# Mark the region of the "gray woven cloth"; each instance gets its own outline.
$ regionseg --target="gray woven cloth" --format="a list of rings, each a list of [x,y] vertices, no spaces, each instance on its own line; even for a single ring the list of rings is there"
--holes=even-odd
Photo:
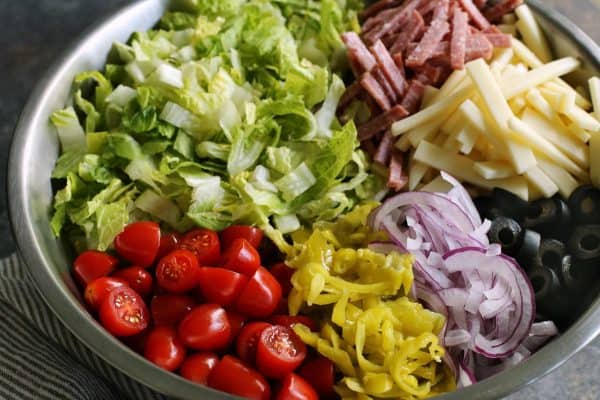
[[[59,320],[47,306],[38,292],[24,264],[14,255],[6,259],[0,260],[0,399],[31,400],[62,400],[163,399],[165,398],[124,375],[104,362],[75,337]]]

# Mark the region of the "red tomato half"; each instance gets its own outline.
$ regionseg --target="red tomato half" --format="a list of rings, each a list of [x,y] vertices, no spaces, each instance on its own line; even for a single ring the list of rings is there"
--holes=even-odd
[[[236,351],[239,358],[243,361],[250,365],[254,365],[256,360],[256,348],[262,332],[267,328],[271,326],[271,324],[264,322],[250,322],[241,329],[236,341]]]
[[[115,269],[119,263],[118,259],[103,252],[95,251],[85,251],[76,258],[73,264],[73,273],[75,278],[79,284],[85,287],[90,283],[98,278],[110,275]]]
[[[184,236],[179,245],[180,248],[188,250],[195,254],[195,255],[200,266],[210,266],[215,265],[218,263],[220,256],[220,243],[217,233],[213,231],[205,229],[197,229],[189,232]]]
[[[102,324],[109,332],[115,336],[120,337],[131,336],[139,333],[148,327],[149,320],[149,315],[148,310],[142,298],[132,289],[128,287],[120,287],[110,292],[109,295],[105,298],[100,307],[99,317]]]
[[[185,250],[176,250],[161,259],[156,269],[156,278],[159,286],[171,293],[182,293],[192,290],[198,283],[198,274],[199,266],[196,258],[192,252]]]
[[[113,274],[113,276],[122,279],[127,282],[130,287],[143,297],[147,297],[151,294],[153,287],[153,279],[151,274],[145,269],[138,266],[132,266],[118,271]]]
[[[227,355],[214,368],[210,374],[208,380],[208,385],[215,389],[249,399],[264,400],[269,400],[271,391],[268,382],[259,373],[243,364],[241,361],[231,356]]]
[[[319,395],[320,399],[329,399],[335,397],[334,385],[335,381],[334,368],[332,361],[320,355],[305,362],[300,369],[298,373],[301,376],[308,382],[309,382]]]
[[[181,322],[178,328],[179,337],[187,347],[197,350],[206,351],[217,351],[226,347],[231,339],[231,327],[225,310],[216,304],[203,304],[192,310]]]
[[[207,302],[215,303],[224,306],[230,305],[237,300],[248,281],[248,277],[233,271],[222,268],[203,267],[198,270],[198,278],[201,291],[203,296]]]
[[[113,290],[120,287],[125,287],[129,285],[125,280],[112,277],[101,277],[88,284],[84,292],[84,298],[87,304],[94,310],[98,310],[104,300],[110,293]]]
[[[270,378],[279,379],[292,372],[303,362],[306,356],[307,352],[306,346],[291,328],[277,325],[265,329],[261,333],[256,352],[256,364],[260,372]]]
[[[195,307],[196,303],[191,297],[183,295],[158,295],[153,298],[150,306],[152,318],[154,325],[165,325],[172,326],[176,325]]]
[[[260,256],[258,252],[246,239],[239,238],[234,240],[222,255],[222,263],[225,268],[238,272],[247,276],[252,276],[260,266]]]
[[[304,379],[296,374],[290,373],[282,380],[281,387],[274,397],[274,400],[318,400],[319,396],[313,387]]]
[[[144,356],[150,361],[164,369],[171,371],[176,371],[185,359],[186,350],[183,344],[177,336],[177,332],[173,328],[166,326],[161,326],[153,329],[148,336],[145,345]]]
[[[181,235],[177,233],[165,233],[161,234],[160,243],[158,253],[156,257],[161,258],[173,251],[176,250],[178,245],[181,240]]]
[[[277,281],[265,268],[260,267],[248,282],[237,301],[235,307],[237,311],[245,315],[256,318],[264,318],[270,316],[278,306],[282,297],[280,284]]]
[[[271,274],[275,277],[280,284],[282,288],[282,293],[284,297],[288,296],[292,288],[291,279],[295,271],[295,270],[289,267],[284,263],[279,263],[275,265],[270,269]]]
[[[219,362],[217,354],[204,352],[205,353],[197,353],[186,358],[179,371],[182,377],[197,383],[205,385],[208,383],[208,378],[211,372]]]
[[[294,316],[286,315],[273,315],[269,320],[272,324],[277,325],[287,326],[291,328],[297,324],[302,324],[308,327],[312,332],[318,332],[319,330],[318,324],[314,320],[309,317],[301,315]]]
[[[148,267],[152,265],[157,255],[160,244],[160,239],[161,235],[159,225],[153,222],[144,221],[146,222],[137,222],[130,224],[116,237],[114,242],[115,248],[121,257],[133,263],[142,267]]]
[[[234,241],[239,238],[243,238],[247,240],[254,248],[258,248],[262,240],[264,235],[262,230],[258,228],[250,226],[238,225],[232,225],[221,232],[220,235],[221,242],[224,249],[228,248]]]

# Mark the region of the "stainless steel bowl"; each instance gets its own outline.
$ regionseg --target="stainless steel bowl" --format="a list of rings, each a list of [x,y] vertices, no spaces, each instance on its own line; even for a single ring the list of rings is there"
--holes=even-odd
[[[48,226],[52,200],[50,177],[59,149],[56,134],[49,124],[49,115],[68,101],[73,77],[80,71],[101,68],[113,41],[125,41],[135,30],[146,30],[156,23],[167,6],[168,0],[144,0],[128,6],[90,31],[58,61],[38,85],[23,113],[13,139],[9,165],[9,203],[12,225],[19,249],[41,293],[48,304],[61,320],[78,338],[109,363],[133,378],[164,394],[181,399],[224,399],[233,397],[191,383],[173,374],[165,372],[127,348],[105,331],[83,307],[69,273],[72,257],[64,243],[54,238]],[[496,399],[515,391],[558,367],[596,337],[600,332],[600,298],[561,336],[519,366],[465,389],[439,397],[446,400],[457,399]],[[600,48],[570,21],[544,5],[542,0],[530,0],[529,4],[534,9],[558,56],[575,55],[583,61],[583,69],[569,79],[579,83],[593,74],[600,75]]]

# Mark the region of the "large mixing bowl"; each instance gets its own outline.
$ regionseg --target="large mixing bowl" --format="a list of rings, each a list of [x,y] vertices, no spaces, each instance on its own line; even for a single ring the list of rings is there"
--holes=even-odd
[[[49,219],[53,194],[50,176],[59,152],[57,136],[49,124],[49,117],[53,111],[63,107],[69,98],[72,80],[79,71],[102,68],[112,42],[126,40],[135,30],[147,30],[156,23],[167,6],[168,0],[144,0],[128,6],[92,30],[63,56],[38,85],[22,115],[12,143],[8,180],[11,220],[19,249],[44,299],[61,320],[78,338],[109,363],[135,379],[164,394],[183,399],[212,399],[233,397],[194,384],[160,369],[126,347],[102,328],[81,304],[69,271],[73,256],[66,245],[51,234]],[[496,399],[515,391],[556,368],[600,334],[600,300],[596,300],[566,332],[522,364],[468,388],[442,396],[439,399]],[[583,70],[569,79],[580,82],[592,75],[600,75],[600,48],[572,23],[559,14],[545,7],[542,0],[530,0],[529,3],[537,15],[553,46],[557,56],[575,55],[583,61]]]

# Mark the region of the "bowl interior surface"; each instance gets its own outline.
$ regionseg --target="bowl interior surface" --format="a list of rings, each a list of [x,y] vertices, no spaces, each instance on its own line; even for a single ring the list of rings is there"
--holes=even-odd
[[[79,294],[69,272],[73,256],[66,245],[52,235],[49,222],[53,193],[50,176],[59,152],[59,146],[56,134],[48,120],[53,111],[64,107],[69,98],[73,78],[78,72],[102,68],[112,43],[116,41],[126,41],[133,31],[146,30],[153,26],[167,7],[168,0],[144,0],[127,7],[93,29],[65,54],[38,85],[22,115],[13,140],[9,165],[9,202],[12,225],[20,252],[45,300],[62,321],[76,336],[101,357],[123,372],[146,385],[166,395],[184,399],[204,398],[209,399],[232,398],[232,396],[193,384],[175,375],[163,371],[129,349],[105,331],[81,304]],[[556,368],[600,333],[600,300],[597,300],[565,333],[520,365],[468,388],[441,396],[440,399],[496,399],[516,390]],[[600,49],[576,27],[561,15],[544,7],[541,0],[529,0],[530,4],[547,34],[557,57],[576,56],[582,60],[583,68],[568,78],[574,84],[582,86],[591,75],[600,75]]]

